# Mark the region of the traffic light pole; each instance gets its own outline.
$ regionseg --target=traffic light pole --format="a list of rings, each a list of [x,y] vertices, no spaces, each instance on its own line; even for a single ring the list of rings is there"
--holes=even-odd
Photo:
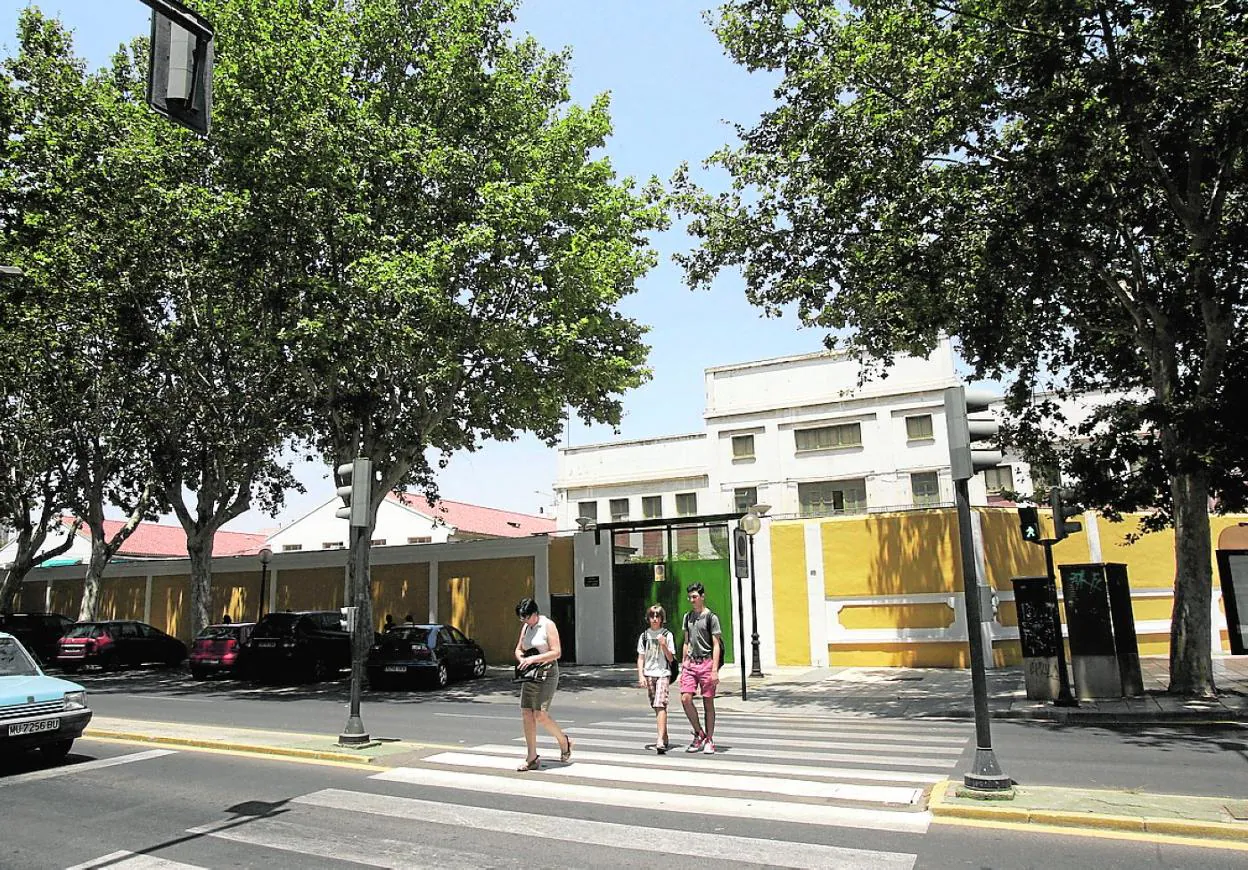
[[[1079,703],[1072,693],[1065,651],[1065,644],[1062,633],[1061,619],[1059,615],[1057,629],[1057,651],[1059,682],[1059,697],[1053,701],[1054,705],[1060,707],[1078,707]],[[1056,590],[1056,580],[1052,548],[1055,541],[1051,539],[1044,539],[1039,542],[1043,545],[1045,556],[1047,577]]]
[[[964,785],[969,789],[990,792],[1003,792],[1012,789],[1012,781],[1001,770],[992,747],[990,728],[990,713],[988,709],[979,587],[973,545],[968,485],[967,479],[954,479],[954,489],[957,512],[965,607],[966,613],[976,731],[976,750],[972,771],[964,775]]]
[[[349,716],[343,731],[339,736],[339,745],[360,747],[371,743],[370,735],[365,731],[360,712],[364,662],[359,650],[360,644],[357,634],[360,629],[360,617],[366,610],[360,606],[361,590],[368,588],[364,578],[365,566],[365,554],[362,537],[368,532],[367,527],[351,524],[350,529],[350,551],[353,559],[352,574],[352,601],[350,633],[351,651],[350,702]]]

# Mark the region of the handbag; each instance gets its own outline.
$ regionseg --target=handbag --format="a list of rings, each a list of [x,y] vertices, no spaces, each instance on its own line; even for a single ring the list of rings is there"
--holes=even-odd
[[[515,667],[513,682],[545,682],[549,675],[553,662],[545,662],[524,667],[518,664]],[[523,650],[525,657],[539,655],[540,651],[534,648]]]

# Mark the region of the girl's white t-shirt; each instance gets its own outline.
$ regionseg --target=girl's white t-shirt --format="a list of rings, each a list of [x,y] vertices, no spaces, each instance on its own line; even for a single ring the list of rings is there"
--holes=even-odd
[[[536,648],[541,654],[550,651],[547,628],[550,624],[550,620],[545,615],[539,615],[538,619],[534,625],[525,625],[523,632],[522,649]]]

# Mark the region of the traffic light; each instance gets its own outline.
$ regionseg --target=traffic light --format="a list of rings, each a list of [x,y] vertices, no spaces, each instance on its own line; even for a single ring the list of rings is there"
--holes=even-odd
[[[992,403],[999,401],[1000,397],[987,391],[971,390],[959,386],[947,388],[944,392],[944,403],[949,443],[952,476],[955,481],[967,480],[975,474],[999,466],[1005,457],[996,443],[1000,427],[997,421],[989,416],[983,416]],[[973,447],[973,442],[989,442],[979,448]],[[982,416],[971,417],[971,413]]]
[[[208,21],[175,0],[142,0],[153,10],[150,44],[147,96],[147,102],[154,110],[175,122],[203,136],[209,134],[212,103],[212,76],[214,61],[214,32]]]
[[[366,458],[357,458],[352,462],[337,466],[336,475],[340,484],[337,489],[337,493],[342,499],[345,506],[336,511],[336,517],[349,520],[351,526],[367,527],[369,523],[369,508],[371,496],[372,462]]]
[[[1038,511],[1036,507],[1018,507],[1018,515],[1021,535],[1024,541],[1037,544],[1041,543],[1041,535]]]
[[[1082,531],[1082,523],[1068,521],[1068,518],[1077,516],[1083,511],[1077,506],[1066,505],[1063,500],[1064,494],[1060,487],[1055,486],[1050,489],[1050,505],[1052,510],[1054,527],[1054,537],[1057,542],[1073,533]]]

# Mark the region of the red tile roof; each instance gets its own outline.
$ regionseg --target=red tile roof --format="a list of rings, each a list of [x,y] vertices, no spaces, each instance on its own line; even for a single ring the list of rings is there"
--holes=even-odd
[[[185,530],[179,525],[175,526],[146,522],[139,524],[118,550],[117,556],[136,558],[184,558],[188,556]],[[247,555],[257,553],[265,544],[267,537],[266,533],[253,533],[218,531],[214,538],[213,556]],[[124,525],[124,521],[104,520],[105,535],[111,540]],[[78,534],[89,539],[90,531],[83,525]],[[71,519],[62,521],[67,525],[73,524]]]
[[[557,526],[554,517],[529,515],[448,500],[441,500],[431,507],[423,496],[405,493],[400,495],[390,494],[390,498],[417,512],[437,519],[461,533],[498,537],[522,537],[553,532]]]

